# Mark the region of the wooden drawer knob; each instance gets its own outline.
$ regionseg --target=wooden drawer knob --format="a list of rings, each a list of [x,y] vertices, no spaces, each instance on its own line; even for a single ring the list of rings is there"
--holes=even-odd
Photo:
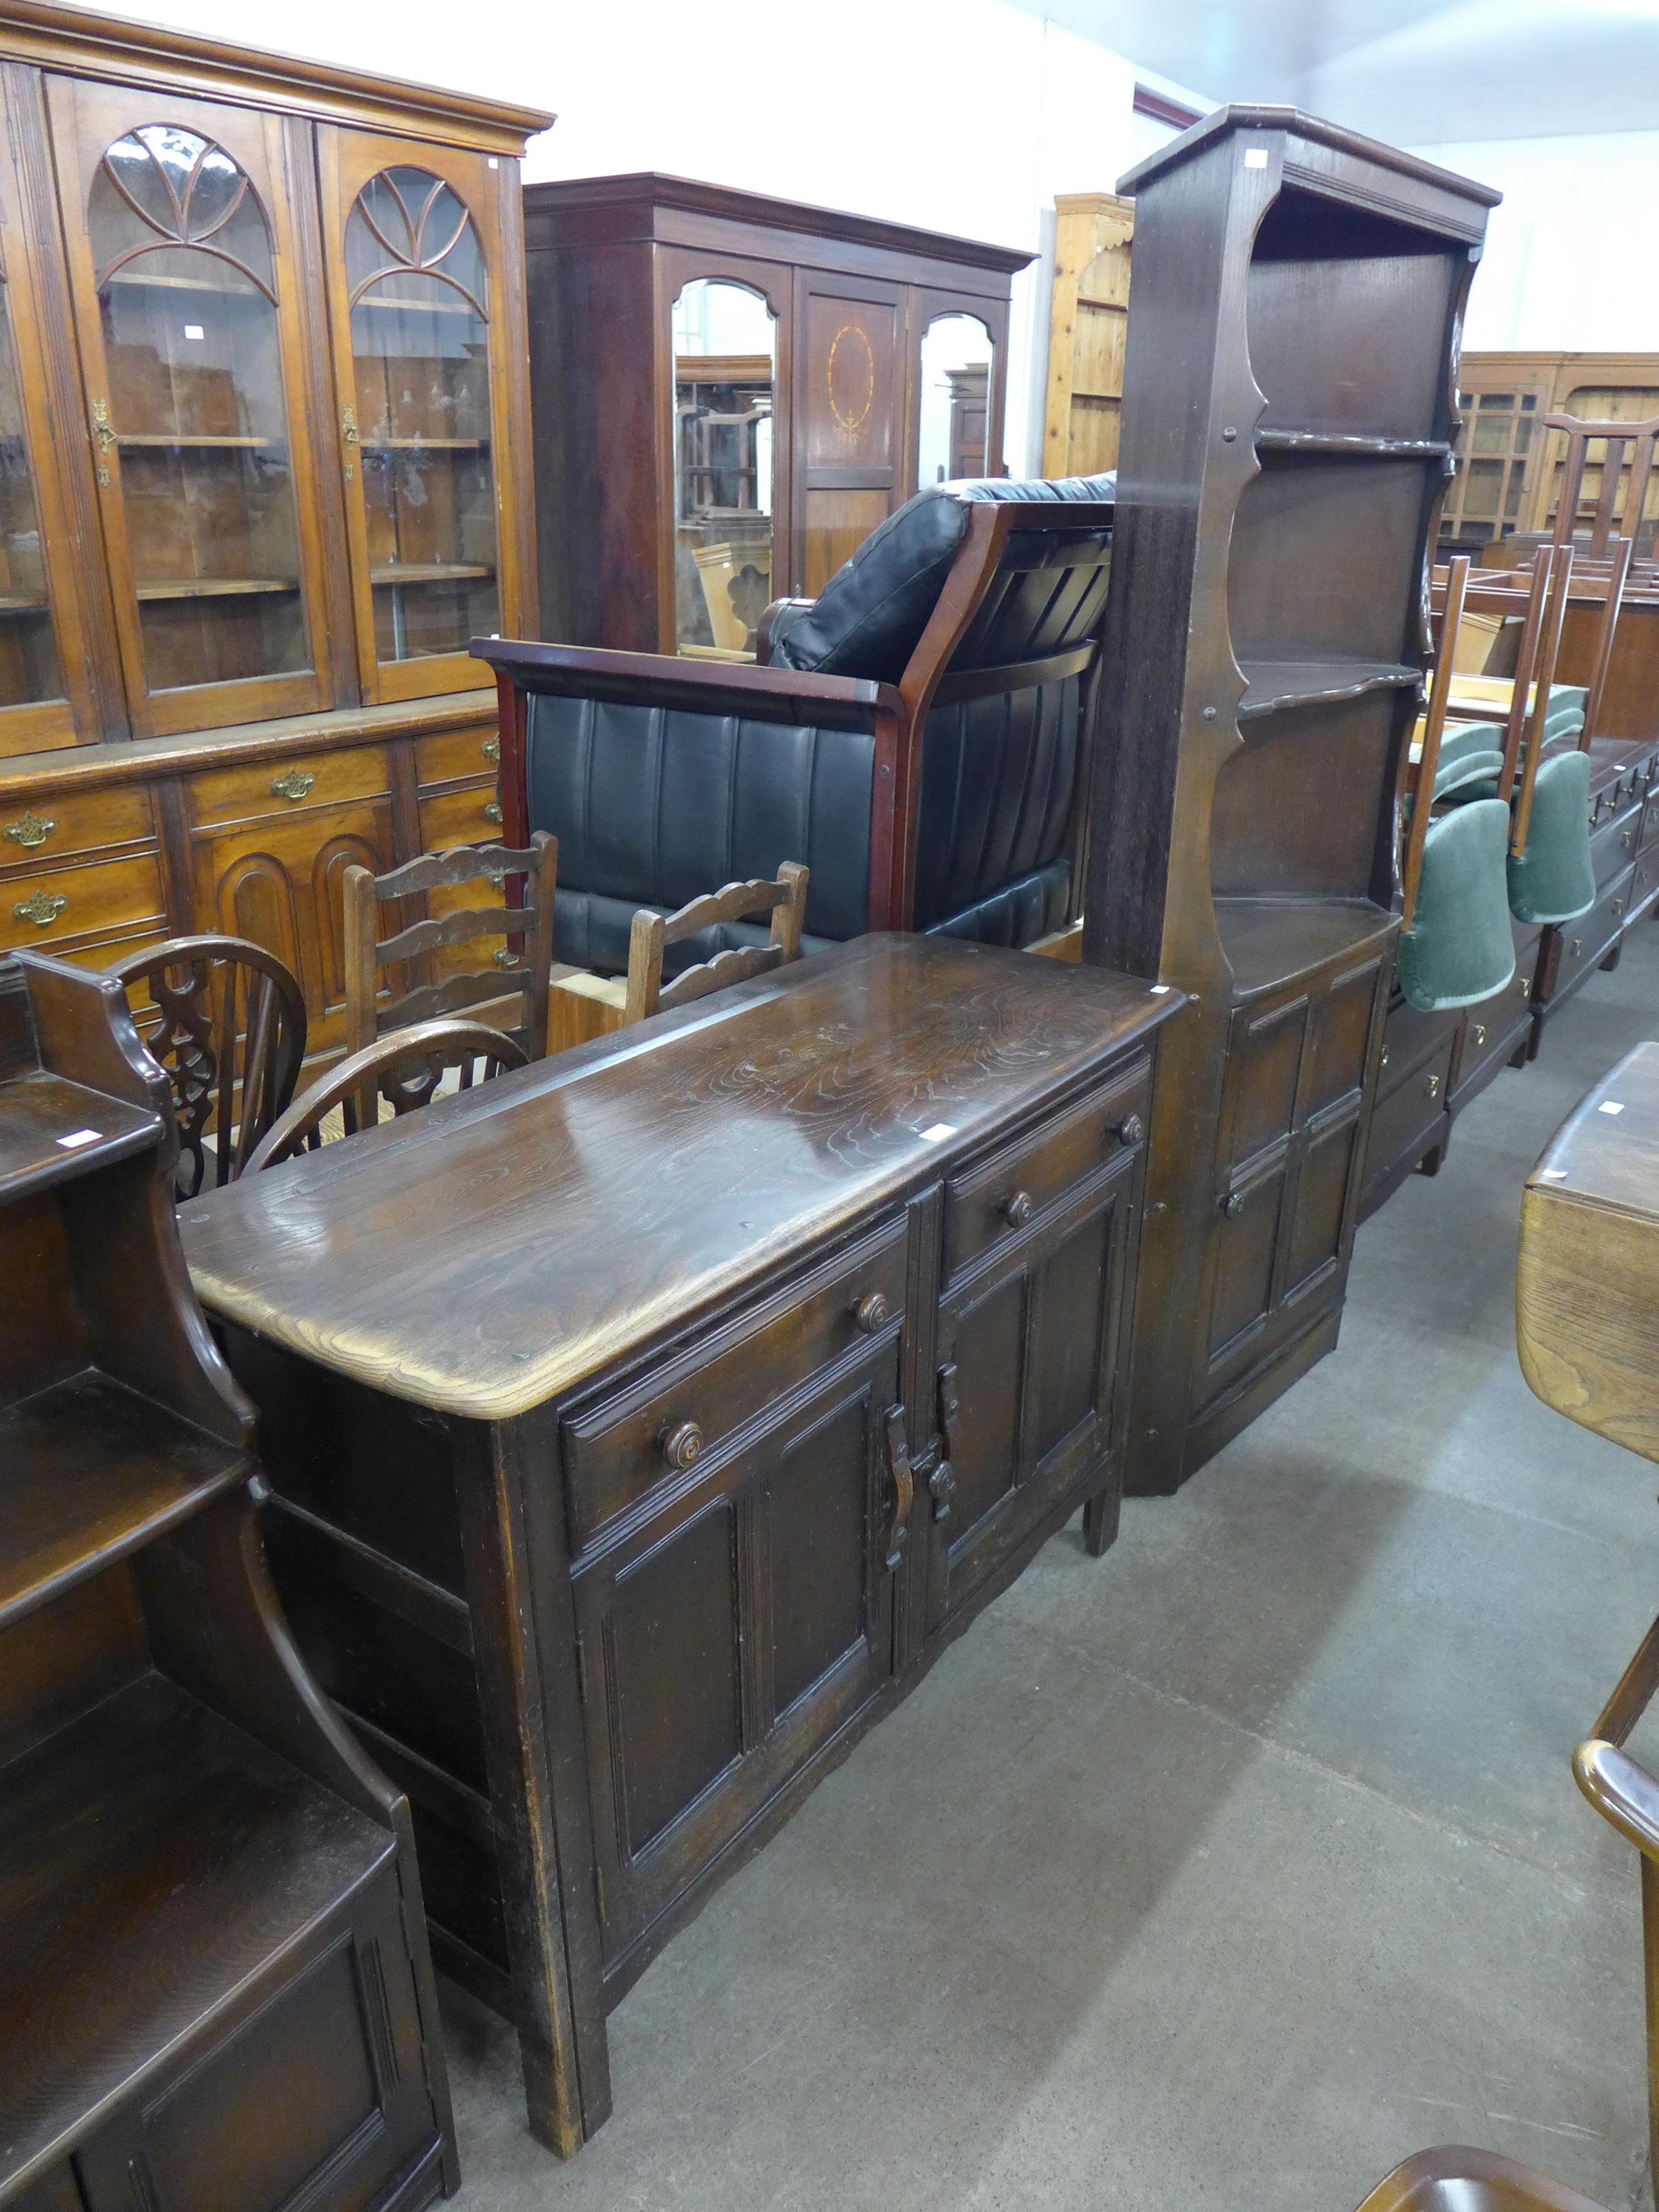
[[[489,801],[484,805],[483,811],[485,818],[493,823],[499,824],[503,821],[503,808],[498,801]]]
[[[1221,1210],[1227,1219],[1237,1219],[1244,1209],[1244,1200],[1243,1194],[1237,1192],[1233,1192],[1227,1194],[1223,1201]]]
[[[705,1436],[699,1425],[694,1419],[677,1424],[665,1432],[659,1441],[662,1455],[668,1466],[676,1471],[687,1470],[699,1461],[705,1449]]]
[[[856,1304],[853,1310],[853,1316],[856,1327],[866,1334],[875,1335],[884,1327],[889,1320],[890,1309],[884,1293],[876,1290],[869,1293]]]
[[[1122,1146],[1132,1146],[1140,1144],[1145,1135],[1145,1126],[1140,1115],[1132,1113],[1115,1127],[1115,1133]]]
[[[1022,1228],[1030,1222],[1035,1210],[1034,1202],[1030,1194],[1024,1190],[1017,1190],[1003,1201],[1001,1210],[1008,1223],[1015,1228]]]

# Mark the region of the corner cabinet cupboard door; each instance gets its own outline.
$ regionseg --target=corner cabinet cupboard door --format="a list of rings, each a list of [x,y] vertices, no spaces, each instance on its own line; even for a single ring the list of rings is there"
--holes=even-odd
[[[62,2201],[88,2212],[362,2212],[394,2203],[427,2203],[438,2186],[403,2197],[399,2184],[429,2163],[436,2133],[424,2078],[416,1989],[402,1936],[397,1876],[388,1869],[354,1905],[351,1927],[318,1945],[317,1954],[226,2033],[141,2100],[124,2108],[80,2151],[76,2160],[82,2194]]]
[[[576,1573],[574,1583],[605,1964],[611,1970],[781,1790],[881,1689],[895,1670],[895,1595],[909,1530],[912,1483],[898,1394],[897,1322],[763,1428],[738,1431],[729,1448],[696,1462],[675,1497]]]
[[[928,1537],[928,1631],[937,1630],[1066,1498],[1083,1498],[1100,1486],[1115,1443],[1115,1383],[1120,1353],[1139,1153],[1127,1151],[1049,1217],[992,1252],[943,1302],[939,1314],[935,1415],[941,1460],[916,1500],[917,1530]]]
[[[479,666],[467,653],[472,636],[520,633],[525,569],[511,427],[514,411],[527,419],[527,368],[507,239],[518,252],[518,219],[503,187],[517,184],[517,165],[443,146],[319,126],[324,233],[357,639],[360,682],[367,702],[396,702],[475,687]]]
[[[76,566],[65,459],[51,425],[48,335],[54,317],[43,298],[41,276],[63,290],[61,264],[36,274],[24,212],[25,175],[33,167],[31,190],[49,191],[44,125],[32,88],[16,71],[5,69],[0,117],[12,157],[0,161],[0,757],[58,748],[103,735],[89,684],[82,580]]]
[[[308,352],[320,340],[298,240],[297,198],[312,188],[279,117],[143,89],[56,77],[47,81],[53,141],[86,393],[87,422],[129,707],[135,735],[165,735],[322,709],[333,705],[325,611],[326,576],[307,401]]]
[[[904,501],[915,469],[910,435],[910,289],[878,280],[798,271],[793,344],[795,473],[792,504],[797,548],[793,567],[800,591],[812,598],[878,524]]]

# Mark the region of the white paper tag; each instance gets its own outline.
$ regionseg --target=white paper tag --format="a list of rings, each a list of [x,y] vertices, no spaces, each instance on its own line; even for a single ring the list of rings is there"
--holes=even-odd
[[[956,1125],[939,1122],[918,1133],[921,1141],[931,1143],[940,1143],[949,1139],[957,1133]]]
[[[1161,984],[1150,987],[1150,995],[1167,995],[1172,987]]]
[[[1617,1115],[1624,1110],[1623,1102],[1602,1102],[1600,1105],[1598,1110],[1606,1115]]]
[[[186,340],[201,342],[204,340],[205,334],[204,326],[187,323],[184,327],[184,335]]]
[[[1559,1181],[1566,1179],[1567,1170],[1559,1169],[1550,1169],[1540,1170],[1540,1180],[1548,1181]]]
[[[76,1150],[98,1140],[101,1133],[94,1129],[86,1128],[59,1136],[55,1141],[62,1149]]]
[[[1267,149],[1261,148],[1247,148],[1243,155],[1243,165],[1246,169],[1265,169],[1267,162]]]

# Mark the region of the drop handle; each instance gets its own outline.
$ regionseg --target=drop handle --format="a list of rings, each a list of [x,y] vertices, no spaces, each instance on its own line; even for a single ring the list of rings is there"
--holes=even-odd
[[[695,1465],[703,1455],[706,1439],[699,1424],[694,1420],[687,1420],[671,1426],[659,1437],[659,1444],[662,1456],[672,1470],[684,1471]]]
[[[1473,1042],[1477,1048],[1483,1047],[1486,1040],[1487,1033],[1486,1027],[1483,1024],[1476,1023],[1472,1024],[1472,1031]]]
[[[1426,1096],[1432,1100],[1437,1097],[1441,1087],[1441,1077],[1437,1073],[1431,1073],[1425,1077],[1425,1087]]]
[[[1017,1229],[1024,1227],[1031,1220],[1035,1209],[1034,1202],[1029,1192],[1020,1189],[1014,1192],[1002,1201],[1000,1210],[1009,1224]]]
[[[856,1302],[851,1310],[855,1326],[862,1333],[871,1336],[878,1334],[886,1325],[891,1310],[884,1292],[875,1290]]]
[[[960,1401],[956,1364],[952,1361],[940,1367],[937,1379],[937,1401],[939,1425],[944,1453],[929,1478],[928,1487],[933,1501],[933,1520],[938,1523],[948,1519],[956,1488],[953,1466],[960,1416]]]
[[[914,1501],[914,1477],[906,1437],[905,1413],[902,1404],[890,1407],[885,1418],[888,1455],[894,1490],[894,1509],[885,1538],[884,1564],[891,1571],[901,1566],[908,1534],[908,1524]]]
[[[1133,1146],[1141,1143],[1145,1135],[1145,1126],[1140,1115],[1133,1113],[1114,1126],[1113,1133],[1123,1146]]]

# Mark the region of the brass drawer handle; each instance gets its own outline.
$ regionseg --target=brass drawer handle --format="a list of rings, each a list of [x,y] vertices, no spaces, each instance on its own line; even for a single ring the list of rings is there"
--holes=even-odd
[[[482,741],[481,752],[484,759],[493,762],[499,762],[501,751],[500,741],[498,738],[491,738]]]
[[[1431,1073],[1425,1079],[1425,1094],[1431,1100],[1438,1096],[1441,1085],[1441,1079],[1437,1074]]]
[[[1626,902],[1621,898],[1613,902],[1612,912],[1615,916],[1622,915],[1625,908]]]
[[[914,1502],[914,1478],[905,1434],[905,1416],[902,1406],[893,1406],[885,1415],[885,1425],[890,1465],[895,1490],[894,1510],[885,1538],[884,1564],[891,1571],[901,1565],[908,1534],[908,1522]]]
[[[292,768],[283,775],[271,779],[270,787],[271,794],[297,803],[307,796],[316,784],[317,779],[315,773]]]
[[[97,398],[90,403],[94,433],[100,460],[106,456],[111,447],[118,442],[118,435],[110,424],[107,401]]]
[[[497,949],[492,956],[492,963],[501,968],[511,968],[515,965],[516,956],[510,946],[505,945]]]
[[[503,811],[501,805],[495,800],[486,804],[483,810],[485,818],[493,823],[499,824],[503,822]]]
[[[1578,957],[1582,952],[1583,941],[1581,938],[1576,938],[1571,941],[1569,948],[1569,956],[1575,958]]]
[[[1121,1146],[1133,1146],[1140,1144],[1145,1135],[1145,1126],[1140,1115],[1132,1113],[1121,1121],[1115,1125],[1114,1132]]]
[[[1516,983],[1517,995],[1524,1000],[1529,1000],[1531,985],[1530,979],[1523,975],[1518,978]]]
[[[1626,851],[1631,850],[1634,839],[1636,829],[1632,826],[1626,829],[1621,834],[1621,844]]]
[[[855,1325],[864,1334],[872,1335],[877,1334],[887,1324],[890,1310],[884,1294],[879,1291],[873,1291],[856,1303],[852,1310]]]
[[[57,831],[58,825],[55,817],[36,816],[27,807],[18,820],[4,826],[4,839],[31,850],[45,842]]]
[[[1473,1042],[1477,1048],[1483,1047],[1486,1040],[1487,1033],[1486,1026],[1482,1024],[1472,1024],[1472,1031]]]
[[[70,899],[64,895],[37,890],[28,899],[16,902],[12,908],[15,918],[44,928],[58,919],[68,908]]]
[[[672,1470],[684,1471],[694,1466],[702,1456],[705,1448],[704,1432],[694,1419],[679,1423],[667,1430],[659,1441],[663,1457]]]
[[[1002,1202],[1000,1210],[1010,1225],[1017,1229],[1024,1227],[1032,1218],[1036,1208],[1030,1194],[1022,1189],[1014,1192]]]
[[[1235,1191],[1228,1194],[1222,1202],[1221,1210],[1224,1217],[1230,1220],[1237,1218],[1244,1209],[1244,1199],[1242,1194]]]
[[[1389,1059],[1389,1048],[1385,1045],[1381,1054],[1380,1066],[1384,1067],[1388,1066]]]

